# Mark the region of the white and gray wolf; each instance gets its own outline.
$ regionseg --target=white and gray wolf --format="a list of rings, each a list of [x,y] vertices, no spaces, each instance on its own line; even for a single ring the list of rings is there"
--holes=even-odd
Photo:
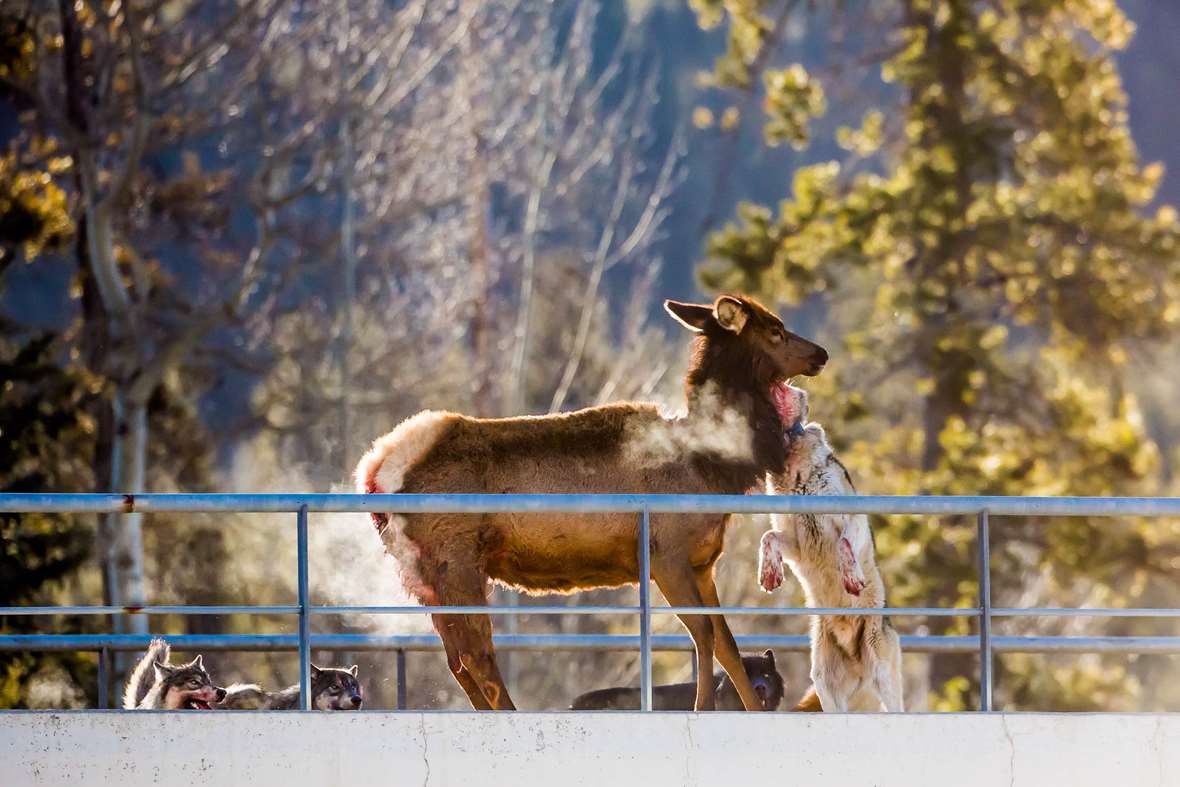
[[[768,649],[762,655],[742,657],[742,662],[761,703],[761,710],[772,711],[778,708],[784,696],[785,682],[776,667],[773,651]],[[570,710],[638,710],[640,706],[639,688],[630,687],[613,687],[588,692],[575,698],[570,706]],[[693,711],[695,695],[695,682],[652,686],[653,710]],[[713,675],[716,710],[743,711],[744,706],[732,682],[723,672]]]
[[[664,303],[669,313],[695,337],[686,382],[687,413],[679,418],[666,417],[654,403],[623,402],[552,415],[496,419],[428,411],[413,416],[376,441],[356,466],[356,481],[360,493],[690,493],[739,494],[764,487],[766,472],[781,472],[786,453],[772,391],[794,376],[819,374],[829,357],[822,347],[788,332],[778,317],[748,297],[723,294],[712,304]],[[386,551],[398,561],[404,586],[424,605],[484,606],[491,581],[530,593],[564,593],[647,582],[638,569],[639,517],[624,513],[504,513],[479,514],[429,513],[373,516]],[[671,605],[694,607],[720,607],[714,574],[731,517],[712,514],[655,514],[651,516],[651,576]],[[515,709],[497,665],[488,615],[437,614],[431,620],[443,643],[449,668],[475,709]],[[680,616],[694,642],[700,671],[694,703],[698,711],[714,708],[714,658],[732,679],[747,710],[757,710],[760,703],[741,665],[741,652],[722,614]]]
[[[311,664],[311,707],[316,710],[360,710],[363,703],[363,692],[358,679],[358,666],[354,665],[348,668],[321,668]],[[300,707],[300,686],[296,684],[275,692],[266,691],[256,684],[233,684],[227,688],[224,698],[214,706],[214,710],[233,710],[256,709],[277,710],[296,709]]]
[[[155,638],[151,643],[129,676],[124,693],[123,707],[127,709],[209,710],[213,704],[225,697],[225,689],[215,686],[209,674],[204,667],[201,654],[187,664],[169,665],[170,647],[163,639]]]
[[[803,588],[808,607],[885,608],[885,589],[875,561],[874,545],[868,519],[862,515],[797,515],[772,515],[772,529],[762,536],[759,558],[759,582],[768,593],[779,587],[784,579],[783,562],[788,564]],[[852,708],[903,711],[900,638],[886,616],[813,615],[811,625],[811,679],[822,710],[844,712]],[[781,409],[789,426],[784,436],[788,449],[784,473],[767,475],[770,494],[819,495],[856,495],[850,475],[831,449],[821,425],[807,422],[808,409],[806,392],[789,385],[781,393]],[[814,698],[805,695],[797,710],[814,709]]]

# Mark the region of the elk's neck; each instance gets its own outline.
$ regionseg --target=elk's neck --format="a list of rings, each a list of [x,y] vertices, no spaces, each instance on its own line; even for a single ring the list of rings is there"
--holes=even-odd
[[[781,421],[770,397],[771,382],[761,383],[757,360],[734,352],[721,352],[701,341],[694,350],[693,363],[686,379],[687,420],[694,431],[707,436],[704,449],[697,458],[698,464],[704,462],[727,478],[730,486],[745,491],[762,483],[766,473],[782,473],[785,464],[786,450]],[[708,450],[709,443],[714,440],[715,450]]]

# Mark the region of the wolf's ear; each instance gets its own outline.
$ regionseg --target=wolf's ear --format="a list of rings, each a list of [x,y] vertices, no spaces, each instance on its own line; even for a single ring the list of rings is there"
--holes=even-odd
[[[775,659],[773,651],[770,649],[768,649],[764,652],[763,657],[768,660],[771,668],[775,668]]]
[[[191,662],[191,666],[199,670],[204,670],[203,661],[203,655],[198,654],[195,659]]]
[[[351,674],[354,678],[358,676],[359,669],[358,665],[353,664],[348,670],[349,674]]]
[[[323,670],[313,663],[310,666],[310,671],[313,676],[320,674]]]
[[[155,669],[155,673],[158,680],[161,680],[171,675],[175,670],[175,668],[169,665],[156,661],[152,663]]]
[[[740,334],[746,323],[749,315],[745,305],[739,300],[730,296],[721,296],[716,301],[713,308],[713,315],[719,325],[736,334]]]
[[[708,323],[714,320],[713,308],[706,305],[684,303],[673,300],[665,300],[664,305],[667,312],[678,322],[691,331],[698,333],[703,332]]]

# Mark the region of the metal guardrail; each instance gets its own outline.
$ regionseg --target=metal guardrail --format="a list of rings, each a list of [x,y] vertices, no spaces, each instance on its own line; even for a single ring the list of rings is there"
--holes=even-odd
[[[384,495],[326,494],[166,494],[110,495],[36,493],[0,495],[0,511],[19,513],[206,512],[292,513],[296,515],[298,595],[297,605],[243,606],[148,606],[0,607],[0,615],[233,614],[298,614],[298,635],[183,635],[169,638],[178,649],[280,651],[298,649],[302,707],[310,710],[310,650],[395,650],[397,657],[399,707],[404,707],[406,651],[442,650],[435,635],[311,635],[310,620],[316,614],[432,614],[450,612],[504,615],[599,614],[638,614],[640,635],[502,635],[494,638],[497,649],[599,651],[640,648],[641,709],[651,710],[651,655],[653,650],[692,650],[688,636],[652,636],[650,619],[653,614],[796,615],[830,614],[876,615],[878,610],[832,608],[652,607],[648,582],[640,582],[638,606],[472,606],[468,607],[310,606],[308,598],[308,517],[313,512],[463,513],[541,512],[632,513],[639,515],[639,576],[650,577],[650,513],[760,513],[974,515],[977,519],[979,602],[975,608],[888,608],[889,616],[954,616],[979,618],[979,636],[902,637],[903,651],[945,653],[980,653],[980,711],[992,711],[992,667],[995,652],[1180,653],[1180,637],[993,637],[992,618],[1056,616],[1180,618],[1180,609],[1117,609],[991,608],[989,516],[1180,516],[1180,498],[929,496],[758,496],[614,494],[410,494]],[[136,635],[0,635],[0,650],[80,650],[100,652],[100,694],[104,694],[110,652],[142,650],[150,638]],[[809,647],[805,636],[738,636],[739,646],[803,651]]]

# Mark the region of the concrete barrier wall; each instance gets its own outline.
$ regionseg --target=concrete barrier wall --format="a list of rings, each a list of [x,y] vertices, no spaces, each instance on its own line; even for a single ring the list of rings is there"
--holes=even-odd
[[[188,713],[0,712],[0,786],[102,784],[114,787],[167,784],[246,784],[255,787],[310,785],[438,785],[536,787],[574,787],[578,785],[832,785],[853,786],[977,785],[1098,786],[1180,785],[1180,715],[1133,714],[871,715],[775,714],[495,713]]]

